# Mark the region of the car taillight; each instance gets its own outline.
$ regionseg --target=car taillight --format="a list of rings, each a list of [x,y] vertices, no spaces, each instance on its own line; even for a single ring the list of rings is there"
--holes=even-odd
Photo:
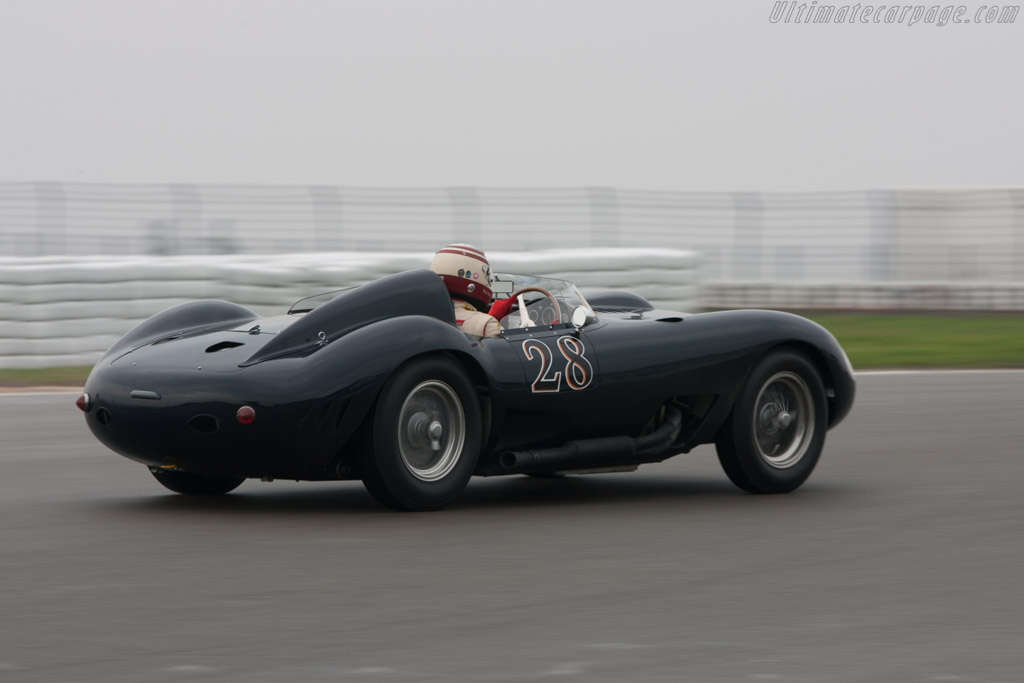
[[[83,393],[76,399],[75,403],[78,408],[84,412],[88,412],[92,406],[91,396],[87,393]]]
[[[255,410],[250,406],[243,406],[238,409],[236,415],[239,422],[244,425],[251,424],[255,418]]]

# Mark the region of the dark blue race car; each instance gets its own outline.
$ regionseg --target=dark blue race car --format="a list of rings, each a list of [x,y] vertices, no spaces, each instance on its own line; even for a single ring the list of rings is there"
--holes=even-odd
[[[515,300],[500,338],[475,340],[456,328],[449,292],[435,273],[420,269],[390,276],[360,287],[298,303],[287,314],[263,319],[247,308],[222,301],[197,301],[162,311],[126,334],[97,363],[78,402],[93,433],[112,450],[148,466],[158,481],[175,492],[202,495],[226,494],[247,478],[315,480],[361,479],[372,495],[387,506],[412,510],[436,509],[457,499],[472,475],[587,473],[630,470],[714,442],[725,473],[740,488],[753,493],[784,493],[805,482],[819,459],[827,432],[850,411],[856,389],[850,362],[832,335],[813,322],[791,314],[754,310],[693,314],[660,311],[629,292],[603,292],[584,297],[570,282],[503,274],[494,277]]]

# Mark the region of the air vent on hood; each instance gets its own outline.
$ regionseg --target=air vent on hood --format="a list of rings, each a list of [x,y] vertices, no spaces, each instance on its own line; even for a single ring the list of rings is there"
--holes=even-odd
[[[206,353],[212,353],[226,349],[231,348],[239,347],[244,345],[243,343],[231,341],[223,341],[206,348]]]

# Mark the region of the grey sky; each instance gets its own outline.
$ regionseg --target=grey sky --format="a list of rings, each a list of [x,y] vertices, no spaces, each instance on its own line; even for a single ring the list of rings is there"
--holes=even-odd
[[[675,190],[817,190],[877,187],[1024,185],[1023,98],[1024,14],[1012,25],[782,25],[768,22],[774,1],[746,0],[690,2],[562,0],[457,1],[453,0],[296,2],[123,0],[66,2],[0,0],[0,181],[49,180],[77,181],[310,183],[368,186],[565,186],[596,185]]]

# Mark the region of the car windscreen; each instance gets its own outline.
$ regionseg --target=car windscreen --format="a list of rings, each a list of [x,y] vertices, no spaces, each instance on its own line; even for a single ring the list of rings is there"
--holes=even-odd
[[[520,316],[517,305],[511,313],[501,320],[503,328],[508,329],[522,328],[543,325],[569,324],[573,309],[579,306],[584,306],[593,318],[592,309],[582,294],[572,282],[549,277],[502,273],[494,273],[491,282],[497,281],[511,284],[512,293],[529,288],[537,288],[549,293],[558,305],[557,310],[551,301],[545,294],[534,291],[526,295],[527,316]],[[505,294],[499,294],[498,298],[504,298]]]

